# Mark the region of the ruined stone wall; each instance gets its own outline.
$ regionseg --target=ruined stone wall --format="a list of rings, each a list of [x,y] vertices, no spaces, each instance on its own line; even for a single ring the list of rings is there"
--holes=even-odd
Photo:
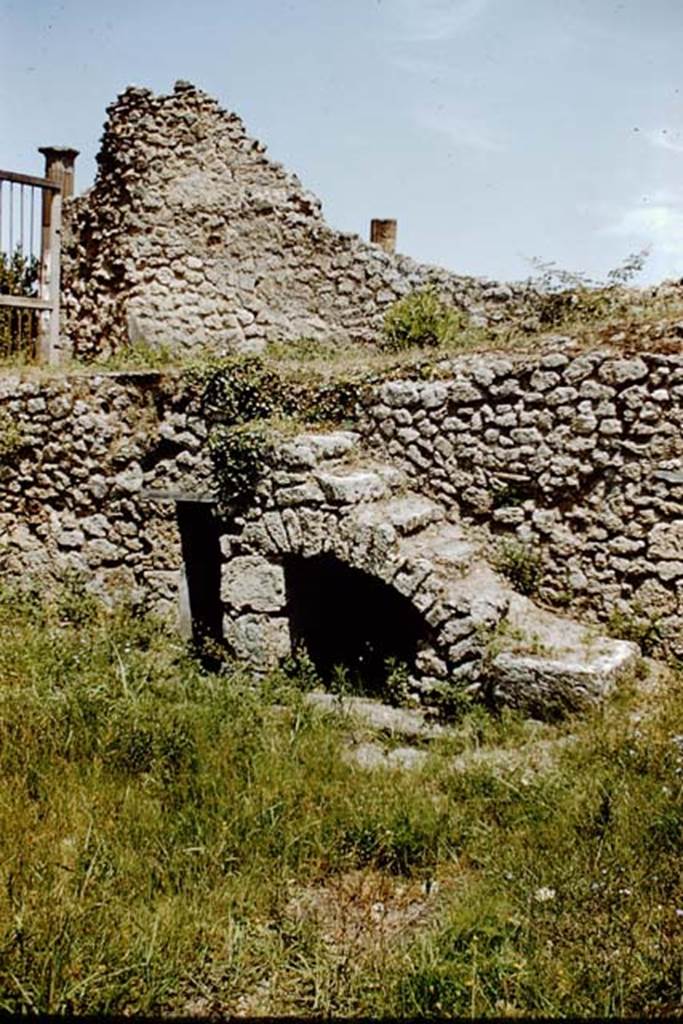
[[[247,136],[240,117],[222,110],[214,100],[186,83],[178,83],[172,95],[154,96],[149,90],[130,87],[108,108],[94,188],[67,206],[63,268],[64,339],[76,355],[87,358],[142,340],[180,350],[201,348],[216,351],[257,349],[267,341],[286,341],[302,337],[367,341],[376,338],[388,305],[407,292],[432,283],[450,300],[484,322],[501,319],[524,300],[524,288],[488,283],[418,264],[403,256],[389,254],[355,236],[332,231],[323,220],[319,201],[302,187],[298,179],[265,156],[265,146]]]
[[[210,489],[210,465],[205,447],[206,431],[192,395],[154,374],[135,373],[72,377],[48,381],[4,377],[0,385],[0,567],[4,578],[18,581],[59,576],[70,570],[83,574],[94,591],[106,597],[118,594],[148,598],[158,610],[176,612],[182,559],[174,505],[142,499],[143,487],[203,493]]]
[[[596,616],[639,605],[646,615],[656,617],[670,648],[683,654],[683,481],[681,419],[683,396],[683,356],[647,354],[628,359],[604,351],[575,354],[555,350],[535,357],[471,356],[452,361],[447,379],[430,381],[396,380],[377,386],[359,425],[351,461],[380,460],[384,482],[398,472],[391,486],[401,492],[400,473],[414,492],[436,500],[441,516],[461,524],[479,543],[483,558],[495,563],[501,540],[511,540],[542,560],[541,597]],[[101,591],[133,590],[164,610],[176,609],[183,561],[173,497],[206,497],[215,487],[200,394],[178,375],[130,373],[71,376],[53,380],[5,378],[0,391],[0,559],[5,576],[17,579],[76,567]],[[377,482],[335,484],[317,479],[314,463],[292,452],[291,442],[283,441],[260,487],[258,502],[237,522],[225,522],[225,558],[250,554],[248,538],[232,543],[250,520],[270,510],[284,531],[299,529],[301,550],[315,545],[321,514],[332,516],[322,534],[342,537],[339,508],[377,500]],[[363,544],[347,536],[350,549]]]
[[[383,384],[365,426],[365,438],[408,472],[415,485],[483,527],[492,550],[505,538],[522,546],[521,557],[542,558],[541,596],[554,603],[562,602],[575,609],[605,615],[639,606],[645,615],[660,619],[658,630],[683,655],[683,355],[644,354],[630,359],[603,351],[574,354],[552,350],[535,358],[465,357],[451,362],[452,380],[431,382],[396,381]]]

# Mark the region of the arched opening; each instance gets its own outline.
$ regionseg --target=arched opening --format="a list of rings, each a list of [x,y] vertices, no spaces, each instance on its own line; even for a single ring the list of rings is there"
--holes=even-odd
[[[289,556],[284,560],[287,602],[293,648],[304,647],[323,680],[330,680],[336,667],[342,667],[355,687],[366,693],[380,692],[386,680],[388,663],[414,665],[420,641],[427,637],[428,625],[408,600],[382,581],[360,570],[347,566],[330,554],[308,558]]]

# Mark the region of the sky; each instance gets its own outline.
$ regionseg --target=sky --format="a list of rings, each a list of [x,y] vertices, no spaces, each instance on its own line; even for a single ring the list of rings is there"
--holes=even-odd
[[[115,0],[0,0],[0,168],[41,175],[40,145],[66,145],[78,148],[77,191],[91,186],[106,106],[130,83],[169,93],[176,79],[187,79],[242,116],[250,134],[267,144],[270,156],[294,172],[321,198],[326,219],[335,227],[367,237],[371,217],[398,219],[398,251],[457,272],[515,281],[533,274],[532,258],[600,280],[631,253],[650,247],[640,284],[683,275],[683,0]]]

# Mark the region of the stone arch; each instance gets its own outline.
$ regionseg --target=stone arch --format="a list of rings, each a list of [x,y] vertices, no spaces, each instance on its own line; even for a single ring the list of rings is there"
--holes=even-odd
[[[302,627],[296,620],[296,608],[287,607],[292,597],[292,571],[300,586],[315,559],[325,559],[328,574],[358,586],[359,600],[365,601],[369,591],[384,598],[387,615],[395,614],[414,642],[413,680],[418,693],[445,679],[456,677],[465,680],[476,677],[481,659],[481,641],[477,628],[490,610],[477,611],[477,587],[470,593],[462,586],[455,594],[429,553],[402,536],[383,511],[370,503],[343,509],[303,506],[261,512],[254,508],[240,534],[230,540],[223,569],[221,594],[224,607],[224,638],[233,653],[259,670],[267,670],[292,651]],[[378,656],[391,656],[388,624],[383,613],[381,634],[375,646]],[[406,645],[396,643],[398,657],[406,651]]]
[[[329,681],[339,666],[346,671],[351,682],[369,692],[380,692],[393,665],[404,665],[414,673],[418,655],[429,642],[432,629],[409,600],[376,575],[349,565],[329,552],[313,556],[289,555],[283,558],[290,636],[293,649],[305,649],[322,681]]]

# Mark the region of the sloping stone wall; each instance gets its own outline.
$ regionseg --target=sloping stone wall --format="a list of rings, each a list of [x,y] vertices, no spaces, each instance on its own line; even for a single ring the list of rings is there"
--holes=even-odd
[[[177,83],[173,94],[155,97],[149,90],[130,87],[108,108],[95,185],[67,207],[63,269],[64,339],[74,354],[87,358],[140,340],[177,349],[241,350],[259,348],[266,340],[283,341],[300,338],[375,340],[388,305],[408,291],[432,283],[456,305],[487,321],[499,320],[528,297],[524,288],[485,282],[416,263],[406,257],[390,255],[352,235],[335,232],[323,220],[319,200],[304,189],[298,179],[265,156],[265,146],[247,136],[240,117],[222,110],[213,99],[187,83]]]

